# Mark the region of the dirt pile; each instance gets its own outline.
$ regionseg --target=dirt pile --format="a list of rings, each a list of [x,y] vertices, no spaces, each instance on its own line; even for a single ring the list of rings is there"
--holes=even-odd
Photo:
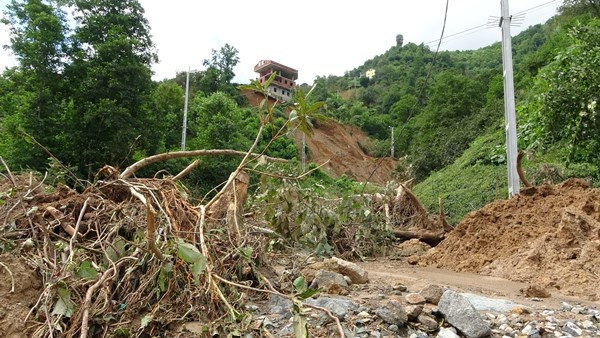
[[[325,122],[321,122],[316,125],[312,136],[306,136],[306,143],[308,150],[308,160],[318,165],[322,164],[329,161],[324,167],[325,170],[335,177],[346,175],[362,182],[368,180],[375,183],[384,184],[392,179],[392,173],[395,168],[395,164],[394,160],[388,157],[384,158],[377,158],[367,155],[360,145],[365,144],[368,138],[361,130],[350,126],[342,125],[334,121],[330,120]],[[296,137],[296,141],[300,151],[302,143],[300,132]]]
[[[590,188],[589,184],[583,180],[573,179],[558,185],[546,185],[524,189],[519,196],[511,199],[496,201],[475,212],[470,213],[447,237],[442,243],[422,257],[419,263],[459,271],[466,271],[538,285],[551,291],[596,301],[600,298],[598,283],[600,279],[600,190]]]
[[[31,326],[27,326],[24,319],[27,317],[30,310],[37,302],[43,289],[41,278],[36,272],[21,259],[5,254],[0,256],[0,300],[0,336],[9,338],[26,337],[31,336],[33,329]]]

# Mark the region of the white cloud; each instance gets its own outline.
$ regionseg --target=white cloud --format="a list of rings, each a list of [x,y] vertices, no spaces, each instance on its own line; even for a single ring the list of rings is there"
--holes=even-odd
[[[235,70],[237,82],[245,82],[256,77],[252,67],[261,59],[271,59],[299,70],[299,82],[311,83],[316,76],[340,75],[361,65],[365,61],[384,52],[395,44],[396,34],[404,34],[404,43],[413,42],[418,44],[438,39],[441,32],[446,0],[399,1],[379,0],[364,1],[352,0],[327,0],[281,1],[265,0],[258,2],[243,0],[197,1],[189,0],[141,0],[152,30],[153,39],[158,48],[160,61],[153,67],[156,79],[171,78],[178,71],[193,69],[202,69],[202,60],[210,57],[211,50],[228,43],[239,51],[240,62]],[[490,16],[500,16],[500,1],[462,0],[450,0],[445,36],[487,23]],[[450,50],[479,48],[500,40],[501,36],[500,29],[496,28],[476,30],[474,34],[465,35],[442,45],[442,49]],[[560,1],[555,1],[527,12],[524,23],[519,27],[513,27],[513,35],[533,24],[542,23],[553,15]],[[512,0],[510,12],[517,13],[548,2],[543,0]],[[8,61],[7,52],[0,52],[0,66]],[[1,42],[6,43],[8,39],[3,33]],[[1,5],[8,0],[0,0]]]

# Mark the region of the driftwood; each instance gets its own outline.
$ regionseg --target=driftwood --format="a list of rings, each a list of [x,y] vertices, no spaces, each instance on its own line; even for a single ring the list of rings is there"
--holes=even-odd
[[[420,231],[410,231],[394,230],[393,232],[396,238],[404,240],[408,240],[416,238],[420,241],[428,244],[431,246],[435,246],[439,244],[445,237],[445,233],[422,232]]]
[[[247,152],[225,149],[214,149],[210,150],[203,150],[181,151],[172,152],[154,155],[143,159],[133,164],[124,170],[118,178],[124,179],[128,178],[135,174],[138,170],[150,164],[161,161],[178,158],[214,155],[246,156],[249,154]],[[279,158],[275,158],[264,155],[253,153],[249,155],[254,158],[263,158],[268,161],[272,162],[285,163],[289,160]]]
[[[517,172],[519,177],[521,181],[525,186],[526,187],[532,187],[532,185],[526,178],[523,171],[522,166],[522,159],[524,155],[523,151],[519,151],[517,158]]]
[[[241,231],[240,226],[242,222],[243,207],[247,198],[247,192],[249,184],[249,176],[245,171],[240,170],[235,178],[231,178],[235,173],[235,172],[230,175],[231,184],[227,186],[225,190],[209,205],[206,211],[206,216],[214,220],[225,220],[230,230],[230,234],[236,234],[238,237],[241,236]]]

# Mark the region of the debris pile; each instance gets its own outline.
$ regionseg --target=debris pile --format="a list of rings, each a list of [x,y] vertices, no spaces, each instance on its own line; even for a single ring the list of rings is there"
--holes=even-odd
[[[419,264],[428,265],[459,271],[468,271],[533,284],[549,291],[596,301],[600,299],[600,290],[597,285],[600,278],[600,190],[591,188],[587,182],[579,179],[570,179],[558,185],[545,185],[523,189],[520,195],[508,200],[495,201],[481,209],[471,213],[450,233],[444,241],[421,258]]]
[[[109,166],[98,173],[97,181],[80,192],[63,185],[54,189],[39,182],[32,176],[14,176],[2,181],[0,245],[3,250],[18,254],[42,281],[23,290],[21,273],[3,263],[3,283],[17,283],[21,294],[34,290],[38,293],[34,302],[23,304],[28,312],[19,311],[20,324],[15,322],[13,331],[22,329],[21,324],[31,329],[27,336],[36,337],[52,336],[61,333],[68,337],[102,336],[108,333],[117,336],[128,336],[136,332],[149,336],[157,336],[166,328],[172,328],[184,322],[197,321],[209,327],[215,318],[227,318],[235,325],[245,302],[243,288],[257,285],[261,277],[263,239],[256,237],[238,224],[241,213],[238,207],[244,202],[248,180],[241,170],[220,193],[206,205],[194,206],[187,201],[188,192],[173,180],[125,178]],[[12,311],[13,304],[0,304],[0,314]],[[229,332],[225,327],[211,327],[213,331]],[[3,255],[2,261],[9,262],[11,256]],[[219,325],[226,326],[229,321],[221,320]]]

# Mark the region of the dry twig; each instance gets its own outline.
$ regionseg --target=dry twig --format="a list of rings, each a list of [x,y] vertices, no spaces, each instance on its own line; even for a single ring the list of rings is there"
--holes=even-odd
[[[15,283],[12,271],[3,263],[1,261],[0,264],[9,274],[11,278],[11,283],[12,287],[11,288],[10,293],[14,293],[15,287]]]

